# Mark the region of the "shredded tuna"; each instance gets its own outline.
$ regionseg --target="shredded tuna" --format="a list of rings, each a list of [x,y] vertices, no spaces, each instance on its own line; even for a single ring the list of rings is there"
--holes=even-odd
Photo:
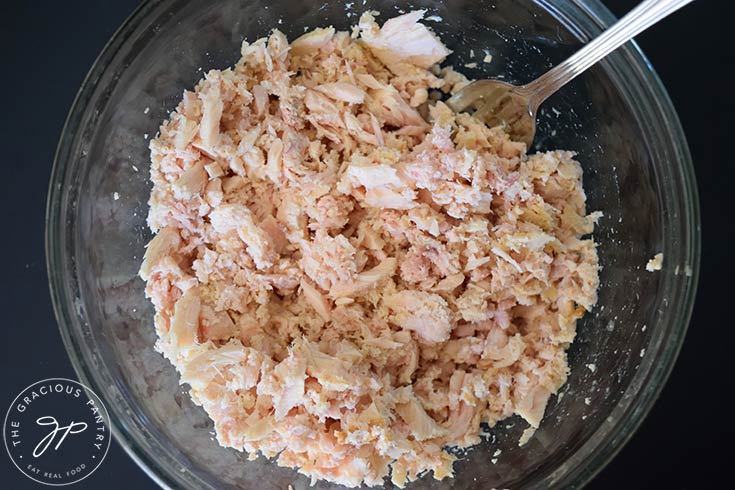
[[[547,401],[567,380],[566,350],[574,338],[576,321],[597,302],[598,259],[591,233],[600,213],[586,215],[581,168],[571,152],[559,151],[529,155],[500,128],[490,128],[467,114],[455,114],[438,100],[438,91],[455,92],[469,81],[459,72],[438,66],[450,52],[421,21],[424,11],[415,11],[378,25],[372,14],[364,14],[352,35],[329,28],[310,31],[289,44],[281,32],[242,46],[242,58],[232,69],[210,71],[193,91],[188,91],[150,145],[152,190],[148,223],[155,234],[139,271],[155,309],[156,348],[176,366],[192,397],[213,419],[219,443],[256,457],[263,455],[313,478],[351,486],[380,486],[388,478],[400,488],[430,470],[438,480],[452,475],[455,457],[446,449],[479,444],[481,422],[491,426],[516,413],[529,423],[526,440],[541,423]]]

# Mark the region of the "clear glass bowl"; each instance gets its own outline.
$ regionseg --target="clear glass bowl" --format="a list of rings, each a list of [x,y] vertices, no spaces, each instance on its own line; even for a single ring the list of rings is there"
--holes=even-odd
[[[149,234],[145,222],[149,189],[147,142],[187,88],[192,87],[206,69],[230,67],[238,58],[241,40],[265,36],[275,25],[293,39],[307,27],[330,25],[344,29],[355,23],[360,11],[370,8],[380,11],[383,20],[408,3],[374,0],[312,2],[236,0],[207,1],[159,0],[142,4],[108,43],[82,86],[62,134],[50,184],[47,220],[47,253],[50,285],[63,340],[79,377],[102,397],[110,412],[115,436],[142,468],[163,487],[207,489],[239,488],[260,490],[308,487],[308,479],[263,459],[249,463],[242,453],[219,447],[212,437],[212,423],[184,392],[173,368],[154,350],[153,307],[144,299],[143,284],[136,275]],[[552,401],[539,431],[525,447],[517,444],[524,422],[512,418],[493,429],[491,440],[468,452],[456,466],[456,478],[438,482],[429,477],[412,484],[410,488],[522,488],[579,487],[596,474],[630,437],[654,402],[675,361],[690,317],[698,273],[700,246],[698,204],[692,166],[682,129],[666,93],[649,63],[635,45],[628,44],[545,103],[536,144],[541,148],[577,149],[584,171],[590,209],[605,212],[596,234],[602,266],[599,306],[579,324],[578,338],[570,350],[571,375],[561,397]],[[501,77],[514,82],[527,82],[560,61],[615,20],[596,0],[449,0],[444,2],[414,1],[409,7],[424,7],[444,21],[431,24],[455,52],[449,61],[459,67],[488,48],[494,61],[465,71],[472,77]],[[665,253],[663,271],[647,273],[644,264],[658,252]],[[503,449],[495,464],[490,461],[495,449]],[[335,486],[317,483],[319,490]]]

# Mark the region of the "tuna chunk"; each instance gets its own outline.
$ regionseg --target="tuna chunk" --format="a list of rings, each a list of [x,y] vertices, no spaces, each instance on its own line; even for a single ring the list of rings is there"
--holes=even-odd
[[[367,13],[360,18],[361,37],[377,57],[387,65],[402,61],[411,63],[422,68],[427,68],[442,61],[451,53],[437,37],[424,25],[417,22],[423,18],[425,11],[419,10],[390,19],[379,30],[371,14]]]
[[[443,342],[448,340],[451,330],[451,315],[446,300],[437,294],[418,291],[402,291],[384,299],[385,303],[392,312],[392,321],[402,328],[414,331],[420,339],[428,343]]]

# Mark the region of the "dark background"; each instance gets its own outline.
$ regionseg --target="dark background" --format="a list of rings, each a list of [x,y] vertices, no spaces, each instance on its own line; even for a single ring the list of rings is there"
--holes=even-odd
[[[732,461],[735,430],[731,421],[735,349],[732,304],[732,258],[728,251],[732,234],[730,216],[735,189],[725,193],[733,184],[732,138],[725,131],[734,129],[735,63],[732,20],[735,9],[729,0],[698,0],[637,39],[664,82],[681,117],[694,159],[702,208],[703,252],[698,298],[689,332],[675,369],[658,402],[634,437],[608,467],[587,487],[591,489],[695,489],[720,487]],[[76,379],[58,334],[47,287],[43,243],[45,198],[54,152],[66,114],[84,77],[107,40],[137,4],[138,0],[0,0],[0,181],[0,199],[5,231],[1,239],[4,277],[0,292],[0,327],[3,351],[0,360],[0,410],[3,414],[16,394],[28,385],[43,378],[64,377]],[[114,441],[105,461],[94,474],[73,488],[83,489],[157,488]],[[5,453],[0,455],[0,487],[10,489],[42,489],[19,473]],[[605,2],[619,17],[637,4],[638,0],[609,0]]]

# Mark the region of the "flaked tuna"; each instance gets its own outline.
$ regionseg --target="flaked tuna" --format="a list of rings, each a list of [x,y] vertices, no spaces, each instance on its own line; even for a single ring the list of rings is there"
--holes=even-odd
[[[431,470],[437,479],[451,477],[455,458],[446,447],[466,448],[480,442],[480,423],[492,425],[516,413],[529,423],[524,442],[540,424],[548,401],[565,381],[568,369],[565,350],[574,339],[576,321],[596,303],[599,280],[596,244],[588,237],[601,214],[586,215],[581,168],[571,152],[559,151],[527,155],[525,145],[511,140],[501,128],[490,128],[467,114],[455,114],[438,100],[439,91],[454,93],[469,81],[450,67],[437,67],[450,52],[421,21],[424,11],[414,11],[378,25],[372,14],[363,15],[352,35],[329,27],[305,33],[290,44],[281,31],[241,47],[242,58],[231,70],[212,70],[182,101],[150,145],[152,189],[148,224],[156,235],[148,246],[139,272],[155,310],[156,347],[176,366],[193,399],[212,417],[219,444],[246,452],[251,460],[263,455],[313,478],[353,487],[382,485],[388,478],[400,488]]]

